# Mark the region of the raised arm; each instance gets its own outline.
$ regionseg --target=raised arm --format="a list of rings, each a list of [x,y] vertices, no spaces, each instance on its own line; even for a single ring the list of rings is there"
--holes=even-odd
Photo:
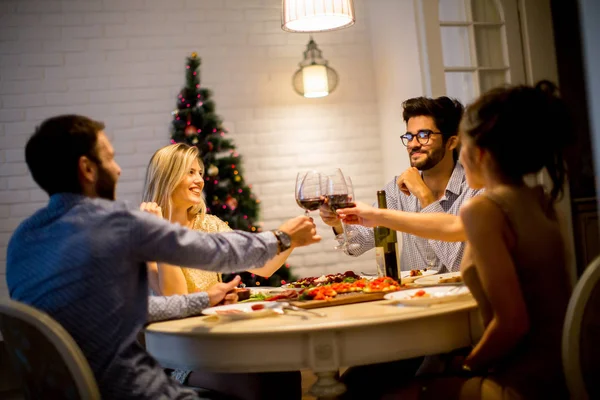
[[[128,211],[121,213],[115,213],[115,224],[130,231],[131,235],[130,245],[133,258],[142,262],[151,261],[164,262],[172,264],[218,272],[234,272],[263,265],[277,254],[278,244],[276,237],[272,232],[257,233],[235,232],[211,234],[193,231],[188,229],[157,218],[141,211]],[[304,217],[298,217],[284,223],[280,229],[290,235],[293,247],[305,246],[317,242],[321,239],[316,233],[314,224],[310,218]]]
[[[338,213],[346,223],[362,225],[367,227],[384,226],[394,230],[430,239],[454,242],[464,241],[466,238],[462,222],[458,216],[442,212],[430,213],[418,213],[376,208],[363,203],[358,203],[356,207],[338,210]]]
[[[269,277],[279,269],[285,262],[291,253],[293,249],[289,249],[280,253],[270,260],[264,265],[260,267],[248,269],[248,273],[249,272],[256,274],[262,277]],[[211,215],[212,219],[212,223],[216,226],[216,232],[229,232],[233,230],[228,225],[220,219]],[[208,218],[209,216],[204,217]]]

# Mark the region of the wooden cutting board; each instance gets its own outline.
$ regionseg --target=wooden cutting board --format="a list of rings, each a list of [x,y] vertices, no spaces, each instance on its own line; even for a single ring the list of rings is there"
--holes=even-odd
[[[386,294],[391,292],[359,293],[356,292],[352,293],[345,293],[339,294],[334,298],[330,300],[316,300],[294,301],[288,302],[292,305],[300,308],[309,309],[326,307],[350,304],[373,301],[382,300]]]

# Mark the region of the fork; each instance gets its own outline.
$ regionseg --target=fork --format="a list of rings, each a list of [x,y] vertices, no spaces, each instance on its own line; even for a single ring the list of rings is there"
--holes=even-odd
[[[301,308],[291,305],[287,304],[289,305],[285,305],[281,308],[286,309],[293,311],[310,313],[311,314],[320,317],[326,317],[326,314],[314,311]]]

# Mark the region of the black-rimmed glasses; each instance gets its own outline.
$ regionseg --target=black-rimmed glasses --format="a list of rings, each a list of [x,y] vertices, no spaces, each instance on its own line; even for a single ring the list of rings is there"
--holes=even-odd
[[[403,145],[407,147],[410,142],[416,137],[418,142],[422,145],[426,145],[429,141],[431,134],[443,134],[440,132],[436,132],[429,130],[419,130],[416,134],[406,133],[400,137],[402,141]]]

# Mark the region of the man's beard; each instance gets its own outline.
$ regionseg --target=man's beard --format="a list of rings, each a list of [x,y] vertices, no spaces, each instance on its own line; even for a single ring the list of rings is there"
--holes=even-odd
[[[98,165],[98,177],[95,188],[98,197],[110,200],[115,200],[116,180],[112,178],[109,172],[100,165]]]
[[[442,148],[433,149],[426,153],[421,153],[426,156],[424,160],[415,162],[412,161],[410,157],[411,167],[416,167],[419,171],[425,171],[430,169],[437,165],[445,156],[445,147],[440,147]],[[420,148],[419,150],[413,152],[421,152]],[[412,156],[412,153],[408,156]]]

